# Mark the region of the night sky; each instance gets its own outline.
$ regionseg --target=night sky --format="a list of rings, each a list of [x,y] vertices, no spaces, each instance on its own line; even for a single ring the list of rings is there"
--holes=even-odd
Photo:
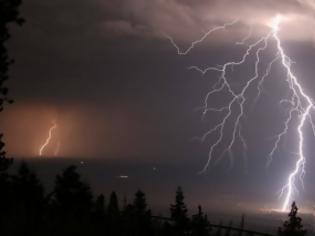
[[[289,18],[281,26],[280,36],[286,52],[294,62],[292,68],[308,95],[315,99],[314,65],[315,55],[315,3],[311,0],[250,0],[194,0],[114,0],[65,1],[59,0],[25,0],[21,8],[21,15],[27,22],[21,27],[11,26],[12,37],[8,45],[9,51],[16,63],[11,67],[9,85],[11,97],[16,101],[1,114],[0,124],[5,136],[8,155],[33,160],[49,159],[49,164],[37,165],[38,172],[47,174],[45,170],[58,168],[54,161],[78,159],[87,162],[94,160],[93,167],[82,169],[99,191],[106,176],[116,176],[118,168],[122,168],[121,174],[128,172],[137,176],[137,180],[127,186],[108,181],[111,188],[120,188],[122,192],[130,192],[131,186],[144,187],[153,195],[163,191],[171,195],[177,183],[187,188],[191,202],[198,201],[214,205],[221,202],[242,208],[278,208],[283,200],[277,196],[296,160],[297,134],[294,129],[296,121],[291,124],[293,128],[281,142],[270,167],[266,169],[266,161],[276,134],[281,130],[286,111],[279,106],[279,99],[288,93],[284,80],[285,74],[279,63],[273,67],[272,74],[264,85],[261,99],[254,106],[250,97],[246,107],[246,117],[242,122],[243,131],[248,147],[247,153],[248,163],[244,164],[244,154],[238,141],[234,147],[234,162],[232,166],[227,155],[216,165],[211,165],[205,175],[197,175],[206,162],[210,144],[216,141],[216,135],[210,137],[202,144],[193,137],[199,137],[219,120],[218,114],[209,114],[201,120],[201,110],[195,109],[202,105],[204,97],[216,80],[217,74],[211,73],[204,76],[187,68],[192,65],[204,66],[215,66],[243,56],[245,47],[234,43],[241,40],[251,31],[249,42],[253,42],[266,33],[271,19],[278,13]],[[311,125],[305,125],[305,152],[307,159],[304,190],[298,182],[300,193],[294,197],[306,211],[315,211],[315,185],[314,138],[311,134]],[[240,20],[232,27],[215,33],[198,45],[187,56],[180,56],[165,35],[171,36],[180,47],[184,49],[210,29],[236,19]],[[250,62],[233,71],[233,88],[238,89],[254,68]],[[58,126],[45,152],[45,157],[38,157],[38,150],[47,136],[53,121]],[[211,103],[217,106],[226,102],[226,97],[221,95],[212,97]],[[266,64],[274,52],[270,47],[261,62]],[[153,177],[156,188],[149,187]],[[60,149],[56,157],[54,153],[59,144]],[[165,182],[170,185],[162,187]],[[158,173],[152,169],[157,167]]]

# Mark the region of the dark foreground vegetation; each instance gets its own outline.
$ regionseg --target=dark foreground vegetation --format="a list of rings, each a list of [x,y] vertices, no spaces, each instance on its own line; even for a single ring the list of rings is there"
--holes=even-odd
[[[74,165],[65,169],[61,174],[56,176],[53,191],[46,194],[43,186],[34,172],[30,170],[26,163],[22,163],[16,174],[9,174],[7,170],[11,167],[7,164],[2,166],[0,174],[0,235],[28,235],[32,236],[43,235],[54,235],[59,236],[68,235],[109,235],[118,236],[123,235],[127,236],[162,235],[178,236],[182,235],[203,236],[211,235],[215,236],[246,235],[263,235],[268,236],[267,234],[245,230],[242,226],[238,229],[227,226],[217,226],[210,224],[207,215],[203,213],[200,205],[193,215],[189,215],[186,206],[182,189],[178,187],[173,204],[170,205],[170,213],[168,217],[154,216],[148,206],[143,192],[138,190],[135,194],[132,202],[119,202],[118,197],[115,192],[110,193],[106,198],[102,195],[94,196],[89,186],[82,181]],[[289,218],[277,232],[278,236],[302,236],[306,234],[301,223],[301,218],[297,217],[297,207],[293,202]],[[1,157],[2,163],[9,163],[5,159]]]

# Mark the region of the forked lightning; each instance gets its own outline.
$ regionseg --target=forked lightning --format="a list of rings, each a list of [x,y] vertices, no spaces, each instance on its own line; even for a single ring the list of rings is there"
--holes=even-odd
[[[203,75],[210,71],[219,73],[218,79],[212,89],[205,96],[202,108],[204,117],[209,112],[216,112],[222,114],[222,118],[219,123],[214,125],[199,139],[203,142],[211,135],[217,134],[217,139],[210,146],[207,160],[201,172],[204,173],[215,158],[214,152],[222,152],[218,156],[215,161],[220,161],[226,152],[231,153],[237,139],[241,142],[245,151],[248,148],[244,137],[242,134],[242,122],[245,112],[245,106],[248,101],[248,94],[250,89],[254,89],[258,92],[253,100],[255,104],[260,97],[263,84],[270,74],[272,67],[277,62],[282,66],[286,73],[286,80],[290,93],[289,97],[281,100],[280,104],[287,104],[289,107],[288,116],[284,119],[282,131],[276,134],[274,142],[267,159],[267,165],[271,165],[270,164],[282,138],[287,134],[291,124],[296,119],[299,121],[294,126],[298,135],[298,153],[294,168],[290,173],[285,184],[281,190],[281,196],[283,196],[282,211],[286,211],[297,190],[296,183],[300,180],[303,185],[303,179],[305,163],[304,146],[304,134],[303,130],[307,121],[311,124],[313,131],[315,130],[310,113],[313,107],[312,99],[306,94],[298,79],[293,73],[291,68],[292,60],[285,54],[279,34],[281,23],[285,18],[277,14],[268,26],[271,29],[262,37],[261,37],[253,43],[248,45],[246,43],[251,35],[253,30],[241,41],[235,44],[246,46],[246,50],[240,59],[235,61],[230,61],[222,65],[203,68],[194,65],[188,68],[199,72]],[[243,86],[240,91],[235,91],[232,87],[227,75],[227,70],[242,65],[250,60],[251,55],[254,59],[254,73],[246,82]],[[236,20],[214,28],[205,33],[201,38],[193,42],[187,49],[183,50],[178,46],[172,38],[168,36],[168,38],[177,51],[178,55],[186,55],[209,36],[217,31],[226,29],[235,25],[238,21]],[[227,91],[231,97],[227,104],[221,107],[210,107],[209,100],[213,95],[222,93]],[[276,51],[261,75],[260,73],[261,57],[268,47],[273,47]],[[228,122],[232,122],[232,129],[230,133],[225,133]],[[219,147],[226,146],[223,150]]]

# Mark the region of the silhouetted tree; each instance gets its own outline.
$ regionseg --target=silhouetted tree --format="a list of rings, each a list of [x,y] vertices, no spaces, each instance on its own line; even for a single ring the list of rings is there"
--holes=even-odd
[[[136,228],[136,235],[150,235],[151,231],[151,211],[148,209],[147,204],[145,197],[145,195],[142,191],[138,190],[135,194],[135,198],[133,203],[133,207],[134,213],[135,219],[134,217]]]
[[[6,172],[11,165],[12,165],[13,161],[13,159],[11,158],[7,158],[6,156],[6,152],[4,150],[5,144],[2,140],[3,136],[3,134],[0,134],[0,181],[6,180],[8,176]],[[1,179],[2,177],[2,180]]]
[[[175,200],[175,204],[172,204],[170,208],[171,216],[171,218],[174,222],[174,227],[175,231],[174,234],[179,235],[181,235],[185,233],[189,228],[190,221],[187,215],[187,208],[185,203],[184,202],[184,195],[181,187],[178,187],[176,193]]]
[[[103,194],[102,194],[98,196],[95,202],[95,205],[93,214],[96,220],[99,221],[103,221],[105,218],[105,198]]]
[[[7,102],[12,103],[12,100],[8,98],[8,88],[4,85],[5,81],[9,78],[8,75],[9,67],[13,62],[13,60],[9,58],[8,52],[5,43],[9,40],[10,36],[9,29],[9,23],[15,23],[21,25],[24,21],[19,15],[18,9],[21,3],[21,0],[1,0],[0,3],[0,111],[3,111],[4,103]],[[2,134],[0,134],[0,172],[7,169],[12,162],[12,160],[5,158],[4,143],[2,140]]]
[[[105,231],[107,227],[105,217],[106,217],[105,204],[105,198],[103,194],[100,194],[96,199],[93,210],[92,214],[92,218],[93,230],[94,231],[96,235],[100,235],[105,234],[106,231]]]
[[[147,205],[145,197],[145,194],[140,190],[138,190],[135,194],[135,198],[133,204],[135,211],[137,215],[142,216],[146,214],[147,214],[148,210],[147,209]]]
[[[121,213],[121,225],[123,226],[123,230],[121,231],[121,235],[136,235],[137,229],[136,221],[135,216],[135,210],[133,205],[127,203],[126,199],[124,199],[124,205],[123,209]]]
[[[13,158],[7,158],[4,149],[5,144],[2,140],[3,135],[1,133],[0,136],[0,235],[5,235],[9,233],[7,231],[9,227],[8,220],[8,214],[10,214],[10,206],[9,202],[13,199],[11,199],[12,193],[12,186],[10,181],[8,172],[7,171],[13,162]]]
[[[291,206],[291,210],[289,214],[288,213],[289,219],[290,220],[286,220],[284,223],[282,228],[279,228],[278,233],[278,235],[283,236],[303,236],[306,234],[306,230],[304,228],[303,230],[302,220],[301,218],[297,216],[298,211],[298,207],[297,207],[295,202],[293,202]]]
[[[12,204],[11,209],[13,219],[11,219],[14,223],[14,227],[20,234],[27,235],[37,235],[40,231],[39,227],[43,225],[44,219],[45,201],[44,194],[44,190],[42,185],[34,172],[31,171],[28,166],[24,161],[20,166],[17,175],[12,177],[12,193],[11,200]]]
[[[0,0],[0,111],[2,111],[4,106],[4,102],[13,102],[7,97],[8,92],[8,88],[3,84],[8,78],[8,74],[9,66],[14,62],[9,57],[7,49],[5,43],[9,40],[10,36],[9,31],[9,23],[16,23],[20,25],[23,23],[23,19],[20,18],[18,9],[21,3],[21,0]],[[4,134],[0,133],[0,190],[1,188],[0,197],[0,234],[5,235],[7,217],[9,213],[8,203],[10,200],[10,184],[8,178],[7,170],[14,160],[6,157],[6,153],[4,150],[5,145],[2,138]]]
[[[115,192],[112,192],[110,196],[109,202],[107,210],[109,215],[119,215],[119,205],[117,195]]]
[[[118,235],[121,231],[120,227],[119,227],[121,222],[120,221],[120,213],[118,200],[117,195],[115,192],[112,192],[110,196],[109,203],[107,209],[107,222],[109,227],[108,229],[109,231],[109,235]]]
[[[81,181],[81,177],[76,171],[76,166],[71,166],[64,170],[63,175],[57,175],[55,183],[54,194],[54,202],[56,206],[63,210],[67,212],[77,213],[87,213],[90,211],[92,203],[92,195],[89,186]]]
[[[122,221],[122,224],[124,229],[122,233],[124,235],[135,235],[139,236],[146,235],[152,235],[152,229],[151,212],[148,208],[148,206],[146,200],[145,195],[142,191],[138,190],[135,194],[135,197],[132,204],[128,204],[126,200],[125,201],[124,206],[121,217]]]
[[[6,158],[6,154],[4,150],[4,143],[2,140],[2,134],[0,134],[0,235],[5,235],[7,234],[8,226],[8,214],[10,213],[10,209],[9,202],[11,201],[12,191],[10,180],[7,171],[9,167],[12,163],[13,159]]]
[[[192,216],[192,223],[191,221],[192,229],[192,235],[195,236],[206,236],[210,235],[210,224],[208,220],[207,215],[202,212],[202,210],[201,206],[198,206],[198,213]]]
[[[8,91],[7,87],[4,86],[4,82],[8,79],[8,70],[10,65],[14,61],[9,58],[7,49],[5,43],[10,37],[10,35],[8,27],[9,23],[16,23],[20,26],[24,21],[19,15],[18,9],[22,1],[20,0],[1,0],[0,3],[0,95],[1,93],[0,100],[0,110],[2,110],[4,102],[10,101],[7,96]]]
[[[244,229],[245,219],[245,218],[244,214],[242,214],[240,223],[240,227],[241,231],[240,229],[238,236],[242,236],[243,232],[242,230]]]
[[[71,166],[64,170],[63,175],[57,175],[54,188],[52,204],[53,210],[53,217],[56,224],[53,228],[58,229],[57,234],[84,235],[89,227],[89,221],[91,213],[92,207],[92,195],[89,186],[82,182],[80,175],[76,171],[76,166]]]

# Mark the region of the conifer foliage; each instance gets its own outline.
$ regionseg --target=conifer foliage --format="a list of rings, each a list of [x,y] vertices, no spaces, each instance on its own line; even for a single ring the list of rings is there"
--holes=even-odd
[[[298,211],[298,207],[297,207],[295,202],[293,202],[291,206],[291,210],[289,214],[288,213],[289,219],[285,221],[282,228],[279,228],[278,235],[281,236],[303,236],[306,234],[306,230],[304,228],[303,230],[302,220],[301,218],[297,216]]]

